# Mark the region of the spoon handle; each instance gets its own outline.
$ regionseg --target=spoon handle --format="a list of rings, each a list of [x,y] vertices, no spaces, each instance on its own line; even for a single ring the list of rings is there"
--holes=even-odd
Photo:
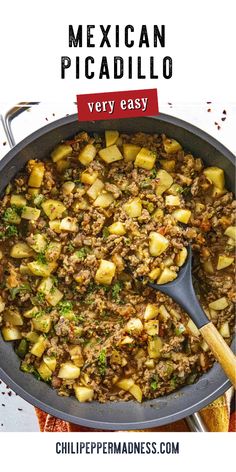
[[[232,384],[236,389],[236,358],[234,354],[231,350],[212,322],[209,322],[203,326],[199,329],[203,337],[207,343],[212,352],[214,356],[218,361],[221,365]]]

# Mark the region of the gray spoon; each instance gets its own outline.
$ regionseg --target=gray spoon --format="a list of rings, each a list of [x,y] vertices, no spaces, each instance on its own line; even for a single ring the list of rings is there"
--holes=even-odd
[[[183,308],[193,321],[199,330],[202,336],[207,343],[217,361],[220,363],[226,374],[234,386],[236,388],[236,357],[229,347],[212,322],[208,319],[199,302],[194,289],[192,279],[192,251],[190,246],[188,249],[188,255],[185,263],[181,268],[176,279],[169,283],[163,284],[159,284],[148,282],[148,286],[169,296]]]

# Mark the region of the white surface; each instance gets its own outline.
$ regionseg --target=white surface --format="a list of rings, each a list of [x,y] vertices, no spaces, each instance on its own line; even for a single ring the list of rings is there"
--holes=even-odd
[[[227,102],[207,104],[206,102],[188,104],[174,103],[171,105],[160,101],[159,106],[161,112],[176,116],[197,126],[212,135],[232,151],[236,154],[235,126],[236,122],[236,104],[228,103]],[[38,431],[38,426],[35,413],[33,407],[16,395],[9,396],[8,392],[3,383],[0,386],[0,431]],[[72,101],[70,105],[44,103],[33,107],[29,112],[22,113],[13,123],[13,131],[17,142],[22,139],[35,130],[54,120],[66,115],[68,113],[76,113],[76,107]],[[7,142],[3,129],[0,125],[0,159],[9,149],[9,145],[4,143]],[[14,104],[11,103],[0,106],[0,114],[3,114]],[[216,122],[221,126],[220,130],[217,129]],[[226,116],[226,120],[221,122],[221,118]],[[222,114],[223,110],[226,110],[227,114]],[[22,407],[22,412],[17,409]],[[212,112],[206,112],[210,108]],[[5,392],[4,396],[1,392]],[[3,408],[2,404],[6,405]]]

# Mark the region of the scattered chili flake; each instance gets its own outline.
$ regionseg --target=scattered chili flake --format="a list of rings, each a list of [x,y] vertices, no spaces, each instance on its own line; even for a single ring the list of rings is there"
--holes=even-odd
[[[213,123],[217,126],[218,126],[218,123],[217,122]]]
[[[55,113],[52,113],[52,116],[55,116]]]
[[[227,114],[226,110],[223,110],[222,114],[223,113],[225,116]]]
[[[208,104],[209,104],[213,103],[210,101],[205,102]]]
[[[46,116],[45,120],[48,121],[48,118]]]
[[[221,128],[220,124],[219,126],[218,124],[217,129],[220,130]]]
[[[5,407],[5,404],[2,403],[2,407]]]
[[[8,396],[12,396],[12,392],[10,390],[8,393]]]
[[[5,396],[5,392],[1,392],[3,396],[4,394]]]
[[[22,408],[18,408],[18,411],[23,411],[23,409]]]
[[[221,120],[221,121],[225,121],[226,119],[226,117],[222,117]]]
[[[4,147],[7,143],[5,140],[3,143],[3,145]]]
[[[206,110],[208,111],[206,112],[211,112],[211,108],[210,108]]]

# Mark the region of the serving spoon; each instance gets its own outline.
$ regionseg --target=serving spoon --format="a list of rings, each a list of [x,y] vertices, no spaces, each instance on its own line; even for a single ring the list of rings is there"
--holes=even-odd
[[[208,318],[202,308],[199,302],[194,289],[192,279],[192,250],[189,246],[187,259],[178,273],[178,277],[174,281],[164,284],[158,284],[151,282],[146,283],[148,286],[167,295],[180,305],[193,321],[199,330],[203,338],[204,338],[216,359],[220,364],[234,387],[236,388],[236,358],[234,354],[214,325]]]

